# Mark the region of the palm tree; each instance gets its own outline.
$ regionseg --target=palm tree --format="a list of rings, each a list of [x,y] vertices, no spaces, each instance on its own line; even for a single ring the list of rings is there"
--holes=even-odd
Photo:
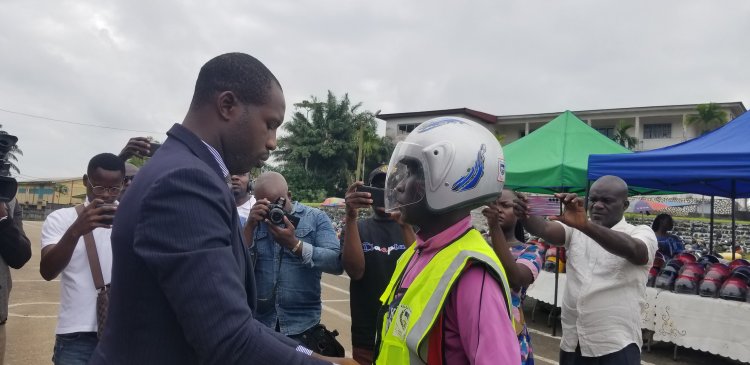
[[[60,184],[56,184],[54,188],[53,187],[54,193],[58,195],[58,203],[60,195],[66,195],[68,191],[68,187],[66,185]],[[52,203],[54,204],[54,200],[55,196],[53,193],[53,199]]]
[[[17,175],[20,171],[15,162],[19,162],[18,161],[17,155],[23,156],[23,151],[16,145],[14,145],[7,154],[5,160],[10,166],[10,170],[14,171]],[[2,130],[2,126],[0,123],[0,134],[8,134],[7,132]]]
[[[722,110],[720,105],[711,102],[706,104],[701,104],[696,107],[697,114],[689,115],[687,119],[687,125],[697,125],[701,132],[701,134],[704,134],[727,123],[728,119],[726,111]]]
[[[637,146],[638,140],[637,138],[629,135],[627,131],[634,126],[627,124],[624,120],[620,120],[616,128],[612,137],[612,140],[625,147],[631,150]]]

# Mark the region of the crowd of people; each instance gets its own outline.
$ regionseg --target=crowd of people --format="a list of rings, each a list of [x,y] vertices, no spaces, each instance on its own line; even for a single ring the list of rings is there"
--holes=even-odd
[[[148,138],[132,138],[119,155],[104,152],[91,158],[83,178],[87,190],[84,204],[51,212],[42,226],[40,273],[46,281],[60,277],[60,305],[52,363],[60,364],[534,364],[533,341],[525,323],[522,306],[526,290],[537,277],[544,263],[536,245],[525,242],[525,232],[566,249],[568,282],[563,296],[560,364],[640,364],[641,333],[640,314],[648,271],[656,251],[680,249],[668,237],[669,221],[651,227],[630,225],[623,216],[628,204],[626,183],[615,176],[603,176],[590,187],[587,212],[582,199],[574,194],[557,194],[565,208],[561,216],[531,216],[526,196],[503,188],[505,169],[501,147],[494,135],[478,123],[455,117],[436,118],[422,124],[397,145],[390,162],[348,188],[340,237],[327,213],[295,201],[284,177],[275,171],[249,176],[276,147],[276,132],[284,120],[285,102],[282,86],[267,67],[250,55],[230,52],[210,60],[200,70],[190,106],[182,124],[175,124],[156,154]],[[345,273],[350,277],[352,358],[348,358],[336,334],[321,323],[321,275]],[[16,213],[0,204],[1,239],[18,242],[15,247],[0,244],[0,273],[23,265],[31,254]],[[482,207],[488,225],[488,240],[472,226],[470,211]],[[152,156],[141,169],[125,162],[133,156]],[[0,291],[6,303],[1,322],[7,318],[7,293]]]

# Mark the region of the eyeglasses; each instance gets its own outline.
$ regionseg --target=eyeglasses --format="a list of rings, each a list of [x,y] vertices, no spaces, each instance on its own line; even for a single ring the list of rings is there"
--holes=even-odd
[[[123,180],[124,183],[126,184],[133,181],[134,177],[134,175],[130,176],[125,176]]]
[[[118,186],[111,187],[97,186],[93,186],[90,181],[88,183],[92,190],[95,195],[102,195],[106,193],[107,192],[109,192],[114,195],[119,194],[122,189],[122,185]]]

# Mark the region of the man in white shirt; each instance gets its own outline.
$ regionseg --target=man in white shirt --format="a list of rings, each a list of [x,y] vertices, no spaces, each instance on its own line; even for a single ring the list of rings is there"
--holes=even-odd
[[[589,194],[589,219],[586,214],[582,199],[575,194],[555,194],[564,204],[564,213],[547,221],[538,216],[528,216],[525,197],[516,200],[516,212],[522,220],[525,228],[533,235],[542,237],[546,242],[557,245],[564,245],[567,251],[567,281],[562,301],[562,321],[563,335],[561,343],[560,365],[599,364],[615,365],[622,364],[633,365],[640,364],[640,349],[642,345],[640,309],[643,304],[648,271],[658,246],[655,234],[648,225],[634,226],[626,222],[623,215],[629,204],[627,199],[628,187],[622,179],[614,176],[603,176],[591,186]]]
[[[42,227],[40,273],[45,280],[52,280],[61,274],[61,290],[60,307],[56,332],[56,339],[53,355],[53,363],[57,365],[75,365],[87,363],[97,344],[97,324],[96,305],[97,291],[95,287],[83,237],[89,232],[93,235],[105,285],[110,282],[112,255],[110,239],[112,219],[116,208],[104,206],[100,204],[114,204],[123,186],[125,171],[124,162],[115,155],[110,153],[95,155],[88,164],[87,172],[83,177],[87,190],[87,198],[80,216],[74,207],[60,209],[53,212],[47,217]]]
[[[239,175],[231,175],[231,189],[235,199],[237,209],[242,227],[244,227],[246,223],[252,207],[255,204],[256,200],[252,192],[251,186],[249,182],[250,178],[249,173]]]

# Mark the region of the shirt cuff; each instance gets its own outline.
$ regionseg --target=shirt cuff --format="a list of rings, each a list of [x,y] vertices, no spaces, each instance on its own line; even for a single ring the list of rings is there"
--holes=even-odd
[[[308,356],[311,356],[313,352],[313,351],[301,345],[298,345],[295,350]]]
[[[313,251],[313,247],[310,243],[302,242],[302,253],[301,257],[303,264],[310,265],[311,265],[312,261]]]

